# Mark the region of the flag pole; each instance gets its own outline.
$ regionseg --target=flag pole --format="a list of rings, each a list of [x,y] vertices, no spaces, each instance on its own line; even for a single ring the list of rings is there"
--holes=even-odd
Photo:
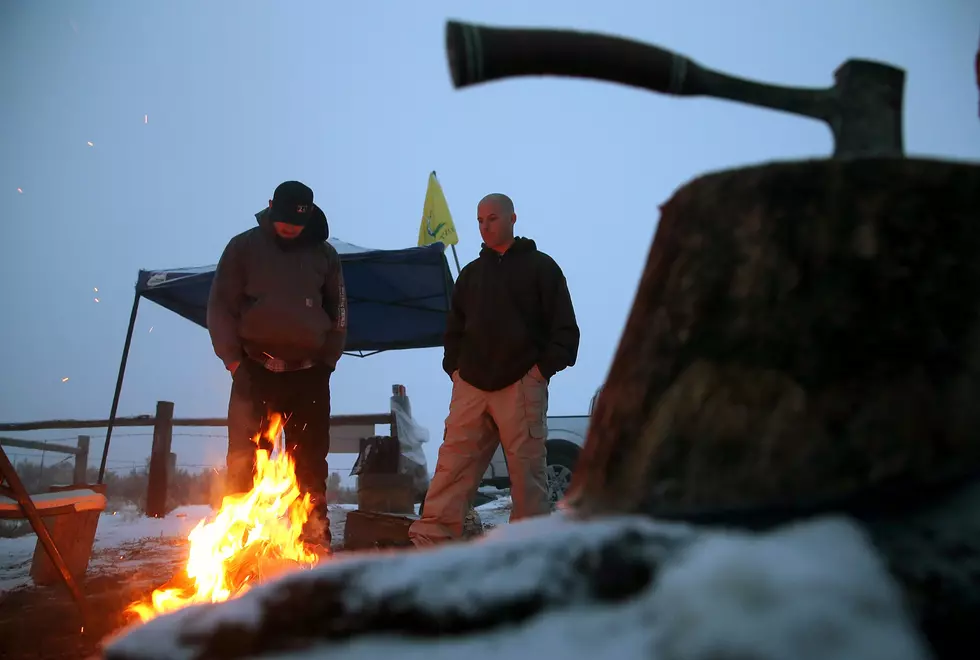
[[[455,263],[457,270],[457,277],[459,276],[460,272],[460,266],[457,253],[455,247],[455,245],[450,245],[454,258]]]
[[[454,244],[450,245],[452,251],[455,263],[457,270],[457,278],[461,271],[457,253]],[[435,170],[432,170],[431,174],[437,178],[437,174]]]

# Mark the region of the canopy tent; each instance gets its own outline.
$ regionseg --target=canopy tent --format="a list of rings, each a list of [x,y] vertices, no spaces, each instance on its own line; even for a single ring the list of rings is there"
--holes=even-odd
[[[368,249],[331,238],[330,242],[340,254],[347,292],[349,325],[345,351],[362,355],[383,351],[441,346],[452,283],[452,278],[442,244],[396,250]],[[136,288],[137,295],[152,301],[205,328],[207,300],[215,270],[213,266],[150,271],[140,271]]]
[[[369,249],[330,238],[330,242],[340,254],[348,301],[348,331],[345,352],[362,357],[384,351],[441,346],[453,281],[442,243],[396,250]],[[146,298],[205,328],[207,301],[216,266],[199,267],[139,271],[134,301],[115,388],[99,476],[100,484],[104,474],[109,445],[137,315],[140,298]]]

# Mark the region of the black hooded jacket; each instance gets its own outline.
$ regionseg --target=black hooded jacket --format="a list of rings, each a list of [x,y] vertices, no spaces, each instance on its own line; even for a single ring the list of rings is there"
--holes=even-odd
[[[444,370],[451,376],[458,368],[460,377],[468,383],[484,391],[500,390],[518,381],[536,364],[548,380],[556,373],[575,364],[580,336],[571,299],[563,272],[551,257],[537,250],[534,240],[518,237],[504,255],[484,246],[478,258],[463,268],[455,284],[444,340]]]
[[[207,323],[215,353],[227,366],[249,355],[260,360],[268,356],[289,361],[311,360],[335,368],[346,342],[347,322],[346,293],[339,254],[327,241],[329,229],[325,214],[316,206],[317,215],[295,239],[283,240],[276,234],[267,209],[256,214],[257,226],[232,238],[218,262],[208,301]]]

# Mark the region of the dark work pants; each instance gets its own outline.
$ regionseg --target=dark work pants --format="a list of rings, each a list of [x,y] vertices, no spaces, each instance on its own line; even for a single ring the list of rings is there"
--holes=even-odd
[[[323,365],[295,371],[273,372],[253,360],[244,359],[233,377],[228,415],[227,494],[244,493],[252,489],[257,445],[252,439],[265,430],[271,413],[280,413],[284,419],[286,450],[294,461],[298,485],[304,494],[309,493],[317,508],[326,507],[327,457],[330,445],[330,395],[329,382],[332,370]],[[262,437],[262,448],[272,450],[271,445]]]

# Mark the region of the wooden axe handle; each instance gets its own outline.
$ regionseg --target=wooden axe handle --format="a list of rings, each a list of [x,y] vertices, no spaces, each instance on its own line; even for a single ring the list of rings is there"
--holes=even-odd
[[[566,30],[489,27],[449,20],[446,27],[446,47],[453,84],[457,88],[518,76],[565,76],[613,82],[655,92],[679,96],[709,96],[779,110],[822,120],[832,123],[836,105],[836,96],[832,88],[815,89],[780,86],[742,79],[709,69],[684,56],[666,49],[629,39],[596,33]]]

